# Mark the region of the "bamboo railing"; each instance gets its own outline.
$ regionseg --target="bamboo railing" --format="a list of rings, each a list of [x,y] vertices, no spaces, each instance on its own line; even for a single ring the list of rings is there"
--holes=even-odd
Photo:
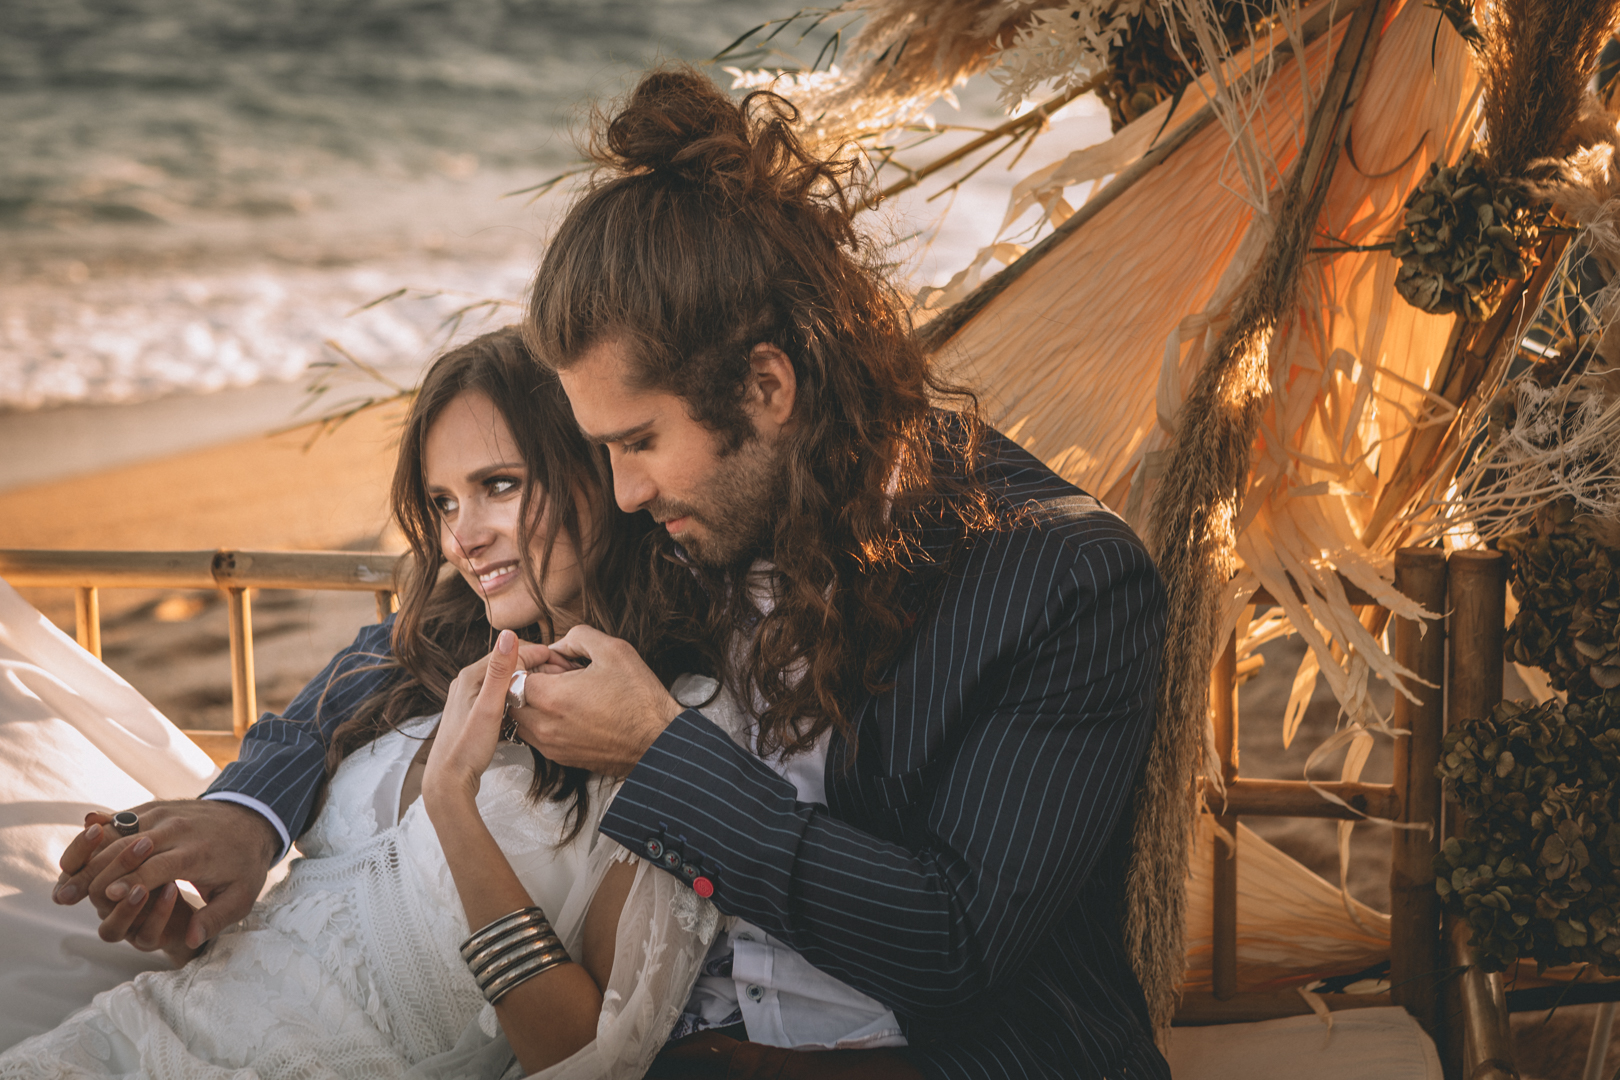
[[[1236,821],[1245,815],[1353,819],[1361,814],[1430,827],[1392,830],[1390,993],[1364,996],[1356,1004],[1400,1004],[1436,1038],[1451,1075],[1488,1080],[1516,1079],[1500,978],[1471,967],[1465,929],[1450,922],[1442,929],[1431,864],[1446,826],[1436,771],[1444,726],[1486,714],[1502,695],[1505,569],[1496,552],[1457,552],[1448,557],[1435,548],[1405,548],[1395,556],[1395,587],[1430,611],[1451,613],[1425,627],[1397,618],[1392,629],[1394,656],[1421,680],[1410,685],[1418,702],[1396,695],[1393,724],[1412,734],[1394,742],[1394,778],[1391,784],[1318,782],[1244,778],[1239,773],[1236,645],[1230,640],[1212,673],[1212,708],[1226,793],[1216,818],[1233,841],[1215,844],[1213,996],[1184,1002],[1180,1019],[1195,1023],[1254,1020],[1303,1011],[1298,996],[1242,992],[1237,937]],[[99,588],[217,589],[225,593],[229,608],[234,733],[187,732],[218,760],[230,760],[256,713],[250,589],[368,590],[376,595],[379,620],[391,611],[398,556],[380,553],[207,551],[159,552],[0,550],[0,576],[14,585],[76,589],[77,640],[100,656]],[[1341,581],[1352,604],[1371,606],[1373,599],[1347,581]],[[1318,789],[1333,792],[1351,808],[1324,799]],[[1263,591],[1252,599],[1258,607],[1274,602]]]
[[[218,589],[227,600],[231,666],[233,735],[228,742],[221,732],[186,732],[217,759],[237,744],[257,716],[250,589],[277,589],[369,591],[376,595],[379,621],[393,609],[395,572],[401,556],[385,553],[240,551],[91,551],[0,549],[0,576],[15,586],[73,588],[76,596],[76,639],[90,653],[101,657],[100,588]]]

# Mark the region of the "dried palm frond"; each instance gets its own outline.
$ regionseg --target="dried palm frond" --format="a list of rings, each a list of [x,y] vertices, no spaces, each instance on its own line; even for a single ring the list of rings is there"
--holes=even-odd
[[[1018,31],[1060,0],[849,0],[829,13],[864,16],[864,23],[848,49],[844,68],[794,74],[778,72],[737,72],[739,87],[771,86],[790,98],[802,109],[804,127],[824,145],[833,146],[890,131],[918,119],[930,105],[991,64],[998,51],[1011,43]]]
[[[1103,76],[1111,77],[1109,55],[1131,32],[1132,24],[1139,19],[1152,17],[1160,0],[1072,0],[1034,13],[1032,18],[1016,32],[1010,45],[999,52],[991,77],[1001,86],[1000,102],[1008,110],[1033,97],[1042,86],[1052,85],[1060,90]]]
[[[1242,857],[1237,860],[1237,944],[1243,963],[1244,989],[1257,992],[1284,990],[1306,984],[1321,972],[1354,972],[1372,967],[1389,955],[1389,916],[1359,903],[1346,915],[1339,890],[1239,822],[1236,833]],[[1205,919],[1188,928],[1188,965],[1183,984],[1185,992],[1207,994],[1212,991],[1213,945],[1212,924]],[[1214,892],[1210,859],[1195,865],[1188,884],[1189,909],[1202,912],[1212,908]],[[1215,842],[1213,816],[1201,816],[1199,849],[1210,850]]]
[[[1472,47],[1478,48],[1484,41],[1475,18],[1474,0],[1432,0],[1432,6],[1439,10],[1462,39]]]
[[[964,299],[979,286],[992,260],[1011,265],[1032,246],[1026,241],[1015,244],[1007,240],[1008,232],[1035,206],[1043,212],[1034,224],[1019,224],[1019,231],[1035,238],[1048,226],[1060,227],[1102,189],[1094,183],[1083,199],[1071,204],[1070,187],[1120,174],[1135,166],[1151,149],[1164,148],[1183,136],[1182,125],[1198,125],[1219,106],[1224,124],[1235,140],[1244,141],[1243,161],[1266,163],[1255,180],[1280,174],[1272,149],[1298,137],[1298,124],[1284,116],[1273,116],[1258,125],[1248,114],[1253,109],[1268,108],[1265,87],[1271,77],[1287,69],[1318,37],[1332,29],[1338,6],[1334,0],[1320,0],[1301,9],[1270,19],[1266,35],[1213,66],[1199,61],[1202,72],[1179,97],[1165,100],[1105,141],[1073,151],[1060,160],[1031,173],[1014,184],[1000,229],[968,265],[940,288],[925,287],[918,293],[917,310],[925,319]],[[1224,185],[1240,184],[1247,193],[1247,179],[1229,177],[1228,163],[1238,163],[1239,152],[1229,149],[1212,174]],[[1307,112],[1314,95],[1307,93],[1302,104],[1290,102],[1294,118]],[[1263,183],[1254,203],[1263,207],[1269,193]],[[1343,32],[1342,19],[1334,33]]]

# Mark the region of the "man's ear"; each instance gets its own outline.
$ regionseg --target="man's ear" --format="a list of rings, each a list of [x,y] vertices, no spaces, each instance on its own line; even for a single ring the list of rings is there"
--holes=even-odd
[[[751,380],[748,398],[748,407],[759,433],[768,437],[791,425],[795,406],[797,387],[796,374],[789,358],[777,347],[768,343],[758,343],[750,352]]]

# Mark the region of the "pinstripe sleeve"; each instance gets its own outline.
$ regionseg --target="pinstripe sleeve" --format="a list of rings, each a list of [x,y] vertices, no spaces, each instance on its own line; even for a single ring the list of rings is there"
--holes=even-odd
[[[1123,817],[1149,733],[1164,613],[1163,587],[1141,543],[1121,525],[1115,532],[1088,527],[1087,540],[1061,529],[1023,531],[968,567],[959,609],[935,614],[928,669],[978,673],[956,736],[926,771],[925,789],[906,812],[896,840],[876,837],[818,807],[796,802],[792,787],[692,709],[680,715],[649,749],[619,792],[600,828],[635,852],[654,836],[665,838],[712,875],[715,903],[787,942],[818,967],[879,999],[909,1021],[960,1021],[999,980],[1014,978],[1074,901]],[[896,709],[914,712],[909,731],[929,725],[930,695],[899,687]]]
[[[326,777],[325,754],[327,735],[368,697],[386,684],[394,669],[377,667],[391,655],[390,642],[393,616],[385,622],[364,627],[351,645],[335,656],[322,671],[301,690],[281,717],[267,712],[246,732],[238,759],[227,766],[202,797],[245,796],[274,812],[289,839],[298,837],[306,827],[317,796]]]

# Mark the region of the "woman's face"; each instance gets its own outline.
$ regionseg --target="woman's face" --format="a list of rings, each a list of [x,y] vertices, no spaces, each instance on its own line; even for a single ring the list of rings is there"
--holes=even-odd
[[[467,390],[452,400],[431,425],[424,440],[423,463],[428,498],[438,511],[440,548],[476,593],[484,598],[489,621],[496,629],[518,629],[538,622],[542,612],[521,571],[520,552],[527,543],[532,565],[539,569],[545,545],[544,491],[533,492],[536,528],[526,529],[521,518],[522,495],[529,482],[528,471],[504,417],[485,393]],[[582,590],[583,575],[578,556],[567,536],[559,533],[551,553],[550,566],[540,587],[558,622],[558,635],[568,628]]]

